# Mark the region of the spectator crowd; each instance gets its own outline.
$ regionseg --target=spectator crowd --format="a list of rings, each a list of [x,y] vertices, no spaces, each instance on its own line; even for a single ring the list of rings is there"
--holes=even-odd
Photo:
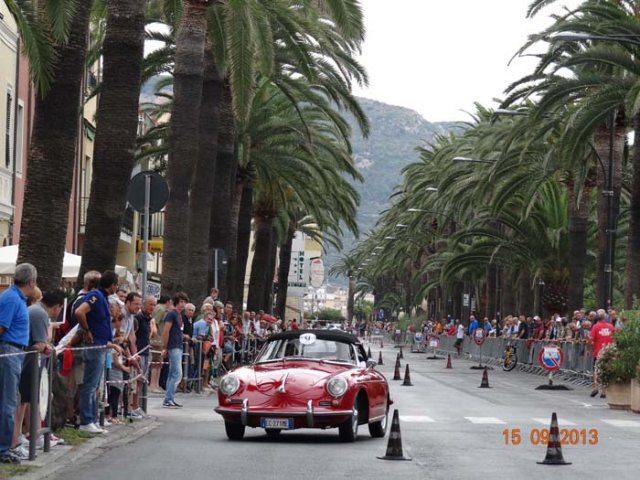
[[[144,299],[139,291],[128,292],[118,286],[118,275],[112,271],[89,271],[84,276],[83,288],[71,297],[62,288],[42,293],[37,286],[37,271],[30,263],[16,266],[13,285],[0,295],[0,463],[18,464],[28,458],[32,372],[41,373],[50,366],[63,385],[66,396],[62,409],[63,423],[91,434],[106,433],[108,426],[146,417],[141,399],[148,383],[150,392],[164,393],[163,408],[181,408],[175,397],[180,384],[184,390],[212,391],[224,373],[238,363],[250,361],[270,334],[289,329],[300,329],[296,319],[287,322],[263,312],[243,311],[231,303],[221,301],[215,288],[197,308],[184,292],[178,292],[172,298],[148,296]],[[51,446],[64,440],[50,434]],[[37,447],[42,448],[45,439],[40,434],[36,440]]]

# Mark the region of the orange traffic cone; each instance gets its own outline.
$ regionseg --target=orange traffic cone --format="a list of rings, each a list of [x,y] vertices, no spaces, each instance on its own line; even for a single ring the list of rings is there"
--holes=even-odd
[[[409,366],[409,364],[406,365],[404,381],[402,385],[403,386],[413,386],[413,384],[411,382]]]
[[[380,350],[379,354],[378,365],[384,365],[382,356],[382,352]]]
[[[395,365],[393,381],[403,380],[402,379],[400,375],[400,367],[401,369],[400,361],[399,357],[397,357]]]
[[[386,453],[384,457],[377,457],[378,459],[389,460],[396,460],[411,461],[411,459],[403,455],[399,417],[399,411],[395,408],[392,422]]]
[[[452,369],[451,355],[449,353],[448,355],[446,367],[448,369]]]
[[[546,458],[541,462],[536,462],[539,464],[562,465],[570,465],[571,463],[564,460],[561,448],[561,444],[558,425],[557,416],[553,411],[552,415],[550,428],[549,439],[547,446]]]
[[[369,346],[368,349],[367,353],[368,359],[371,359],[372,357],[371,350]]]
[[[483,371],[483,377],[482,375],[481,386],[480,384],[479,388],[491,388],[489,384],[488,377],[488,371],[486,367],[485,367]]]
[[[399,356],[400,359],[404,359],[403,354],[403,349],[401,345],[400,349]]]

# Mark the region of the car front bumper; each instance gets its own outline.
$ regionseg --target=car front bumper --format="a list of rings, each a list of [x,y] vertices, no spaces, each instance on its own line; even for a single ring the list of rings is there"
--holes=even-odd
[[[318,407],[314,407],[310,399],[305,409],[288,408],[288,409],[259,406],[252,408],[246,398],[239,407],[235,406],[223,407],[219,406],[214,409],[218,414],[222,415],[225,421],[235,423],[240,423],[246,426],[257,428],[261,426],[261,418],[289,418],[293,419],[293,429],[304,428],[329,428],[336,427],[345,422],[352,419],[353,414],[353,410],[335,409]]]

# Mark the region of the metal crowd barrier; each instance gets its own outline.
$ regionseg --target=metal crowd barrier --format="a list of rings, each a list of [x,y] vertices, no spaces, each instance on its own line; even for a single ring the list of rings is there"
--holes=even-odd
[[[516,347],[518,368],[533,373],[545,373],[538,363],[538,356],[543,346],[550,344],[557,345],[562,348],[564,355],[563,365],[557,374],[571,380],[590,382],[593,365],[592,347],[581,342],[561,341],[528,340],[501,338],[487,338],[481,347],[475,344],[470,337],[465,337],[463,342],[462,351],[473,359],[480,360],[480,352],[482,352],[482,359],[491,363],[501,363],[506,345],[510,344]],[[440,335],[440,344],[437,350],[442,353],[456,353],[454,344],[456,340],[455,336]]]

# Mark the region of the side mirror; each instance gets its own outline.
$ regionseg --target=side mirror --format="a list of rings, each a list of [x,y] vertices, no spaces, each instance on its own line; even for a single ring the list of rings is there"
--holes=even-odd
[[[377,366],[377,361],[376,361],[372,359],[368,359],[366,363],[366,368],[368,369],[372,369]]]

